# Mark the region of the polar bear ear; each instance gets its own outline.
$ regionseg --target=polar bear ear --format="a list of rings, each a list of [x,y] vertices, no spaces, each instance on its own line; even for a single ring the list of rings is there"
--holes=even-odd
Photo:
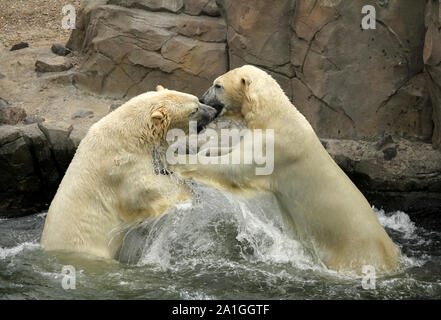
[[[157,92],[162,91],[167,89],[162,86],[163,85],[158,85],[156,88],[156,91],[159,91]]]
[[[244,87],[249,87],[249,86],[252,82],[252,81],[249,77],[245,76],[243,78],[242,76],[241,83]]]
[[[151,119],[154,120],[162,120],[164,118],[164,114],[163,113],[159,111],[156,111],[151,114]]]
[[[245,76],[241,78],[241,83],[243,92],[248,101],[251,101],[250,91],[249,88],[252,82],[252,81],[249,77]]]

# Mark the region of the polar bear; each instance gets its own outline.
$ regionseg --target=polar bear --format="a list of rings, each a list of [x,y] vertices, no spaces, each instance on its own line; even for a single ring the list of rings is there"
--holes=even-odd
[[[193,120],[202,126],[212,121],[218,112],[214,108],[201,104],[195,96],[158,87],[158,92],[147,92],[132,99],[93,125],[81,142],[49,208],[41,240],[42,247],[47,250],[68,250],[86,253],[104,258],[114,258],[120,247],[126,231],[134,223],[145,217],[156,217],[172,206],[191,197],[190,191],[172,175],[162,169],[159,163],[165,163],[161,152],[166,146],[166,135],[169,130],[176,128],[188,133],[189,121]]]
[[[325,150],[310,124],[302,114],[294,107],[275,80],[265,72],[253,66],[244,66],[229,72],[215,80],[213,86],[201,97],[201,102],[214,106],[218,109],[226,108],[231,113],[241,113],[245,120],[249,130],[247,134],[252,134],[253,129],[273,129],[274,171],[269,175],[256,175],[256,164],[231,164],[231,159],[236,156],[243,160],[247,152],[252,154],[251,148],[240,145],[232,150],[230,154],[220,156],[215,161],[199,154],[199,161],[196,165],[189,163],[189,155],[183,156],[178,165],[172,166],[174,171],[180,172],[184,177],[193,177],[213,186],[237,190],[255,189],[273,191],[292,228],[295,236],[313,250],[329,269],[361,273],[364,266],[373,266],[379,273],[397,270],[400,252],[380,224],[367,200]],[[264,143],[268,143],[266,139],[260,139]]]

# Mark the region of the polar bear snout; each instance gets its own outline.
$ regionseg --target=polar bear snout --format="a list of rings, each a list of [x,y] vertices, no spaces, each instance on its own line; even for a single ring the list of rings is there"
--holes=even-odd
[[[197,130],[198,134],[201,131],[211,122],[217,117],[218,113],[217,109],[202,103],[200,103],[198,108],[195,114],[194,113],[193,119],[197,121]]]
[[[216,109],[217,113],[216,116],[218,116],[223,110],[225,106],[218,98],[216,92],[216,88],[217,87],[213,86],[208,89],[200,99],[200,103],[205,104],[211,106]]]

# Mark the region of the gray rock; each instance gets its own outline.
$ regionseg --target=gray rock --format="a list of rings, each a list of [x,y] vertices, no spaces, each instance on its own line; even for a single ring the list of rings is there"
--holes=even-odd
[[[397,153],[397,151],[396,147],[389,147],[383,150],[382,151],[384,155],[384,159],[388,161],[389,161],[396,157]]]
[[[29,46],[29,44],[25,42],[23,42],[13,45],[11,49],[9,50],[11,51],[22,50],[20,49],[28,48]]]
[[[6,77],[4,74],[0,73],[0,79],[2,79]]]
[[[69,48],[88,52],[73,79],[75,85],[93,92],[116,98],[127,98],[153,89],[159,84],[178,90],[200,95],[206,90],[208,83],[227,71],[228,63],[226,48],[226,25],[224,19],[205,16],[192,16],[185,14],[174,14],[170,12],[181,6],[175,1],[176,8],[159,12],[150,12],[157,9],[139,10],[130,8],[136,1],[115,1],[113,6],[97,5],[80,13],[79,20],[84,22],[85,27],[74,30],[68,44]],[[84,32],[87,27],[91,36],[85,37]],[[154,2],[138,1],[137,3],[151,4]],[[164,1],[161,6],[169,2]]]
[[[59,121],[47,121],[38,124],[41,131],[42,131],[49,142],[50,147],[54,155],[56,162],[60,169],[59,171],[64,172],[69,165],[75,152],[75,146],[71,139],[70,140],[70,135],[73,129],[73,126],[67,123]]]
[[[8,106],[9,104],[7,101],[0,97],[0,108],[2,108]]]
[[[5,125],[0,127],[0,213],[2,216],[11,212],[15,215],[20,215],[24,213],[34,198],[33,195],[39,192],[39,180],[35,173],[32,153],[29,147],[29,142],[23,135],[19,128],[13,126]],[[34,203],[32,207],[36,207]]]
[[[88,128],[86,127],[74,127],[74,128],[71,134],[70,135],[70,139],[75,147],[76,148],[77,148],[82,140],[86,135],[88,131]]]
[[[75,119],[84,118],[88,117],[91,118],[94,116],[94,112],[90,110],[78,110],[72,114],[71,119]]]
[[[327,143],[327,150],[334,159],[347,174],[372,204],[379,208],[383,208],[387,210],[402,210],[417,217],[424,212],[439,212],[441,208],[441,152],[434,150],[430,143],[413,142],[394,136],[395,147],[385,148],[380,152],[376,146],[378,142],[366,142],[350,140],[322,139]],[[439,214],[436,219],[440,219]]]
[[[185,0],[185,7],[184,12],[190,15],[195,15],[197,16],[203,14],[216,17],[216,16],[220,16],[220,11],[217,5],[215,0]]]
[[[72,125],[65,122],[59,121],[44,121],[46,122],[39,123],[38,126],[45,135],[53,147],[61,149],[65,146],[68,140],[69,136],[73,129]]]
[[[29,124],[40,123],[45,121],[45,118],[41,116],[37,115],[27,115],[26,119],[24,121],[25,124]]]
[[[179,11],[183,8],[183,0],[111,0],[108,2],[109,4],[120,5],[129,8],[136,8],[154,11],[169,11],[175,13]]]
[[[54,195],[58,187],[60,180],[64,172],[58,171],[62,169],[55,161],[50,145],[44,134],[39,128],[37,124],[22,126],[12,126],[8,125],[0,126],[0,216],[13,217],[39,212],[47,207]]]
[[[26,117],[26,113],[24,109],[20,107],[7,105],[2,104],[1,99],[0,101],[0,124],[5,124],[14,125],[24,121]]]
[[[71,53],[71,51],[62,45],[60,44],[54,44],[53,46],[52,44],[51,51],[55,54],[61,56],[65,56]]]
[[[118,108],[123,104],[119,102],[115,102],[113,103],[109,106],[108,113],[112,112]]]
[[[55,57],[53,58],[37,60],[35,64],[35,70],[38,72],[61,72],[66,71],[72,68],[73,64],[65,58],[63,57]]]
[[[58,186],[59,180],[62,173],[58,172],[57,165],[53,157],[49,142],[44,134],[40,129],[37,123],[34,123],[20,128],[22,133],[30,142],[30,148],[34,158],[34,163],[40,177],[42,184],[49,188],[47,191],[55,191]]]
[[[432,1],[427,1],[425,26],[427,27],[424,46],[423,57],[425,65],[425,73],[426,81],[431,97],[433,108],[433,121],[434,127],[432,139],[434,147],[441,148],[441,68],[441,23],[439,14],[440,6],[440,0],[430,0]]]

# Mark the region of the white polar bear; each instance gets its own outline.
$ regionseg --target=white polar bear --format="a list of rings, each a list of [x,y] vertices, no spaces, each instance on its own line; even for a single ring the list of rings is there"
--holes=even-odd
[[[231,158],[237,156],[243,160],[246,153],[252,153],[252,148],[246,150],[240,145],[232,150],[231,154],[220,156],[215,162],[220,164],[212,165],[213,161],[200,155],[198,164],[177,165],[172,168],[185,176],[190,176],[217,187],[221,184],[225,188],[237,190],[257,189],[272,191],[276,196],[281,207],[292,224],[296,236],[316,251],[320,259],[331,269],[341,271],[353,271],[360,273],[365,265],[374,266],[378,272],[395,270],[398,266],[399,252],[377,219],[367,200],[325,150],[308,121],[291,103],[275,80],[265,72],[253,66],[245,66],[231,71],[215,80],[213,85],[202,98],[201,102],[214,106],[218,109],[224,107],[231,113],[242,113],[249,129],[274,129],[274,172],[270,175],[256,175],[256,165],[248,165],[241,161],[240,165],[231,164]],[[188,156],[181,156],[180,163],[188,162]],[[263,137],[262,142],[269,141]]]
[[[168,131],[175,128],[188,132],[189,120],[195,120],[201,125],[207,124],[215,118],[217,112],[214,108],[201,104],[195,96],[165,89],[158,87],[160,91],[142,94],[132,99],[108,115],[92,126],[86,136],[81,142],[50,206],[47,216],[41,240],[42,246],[48,250],[69,250],[86,253],[105,258],[114,258],[120,247],[127,228],[135,222],[146,217],[157,217],[167,209],[182,201],[189,199],[191,195],[185,184],[180,183],[171,175],[167,175],[158,164],[155,150],[160,150],[166,143],[165,137]]]

